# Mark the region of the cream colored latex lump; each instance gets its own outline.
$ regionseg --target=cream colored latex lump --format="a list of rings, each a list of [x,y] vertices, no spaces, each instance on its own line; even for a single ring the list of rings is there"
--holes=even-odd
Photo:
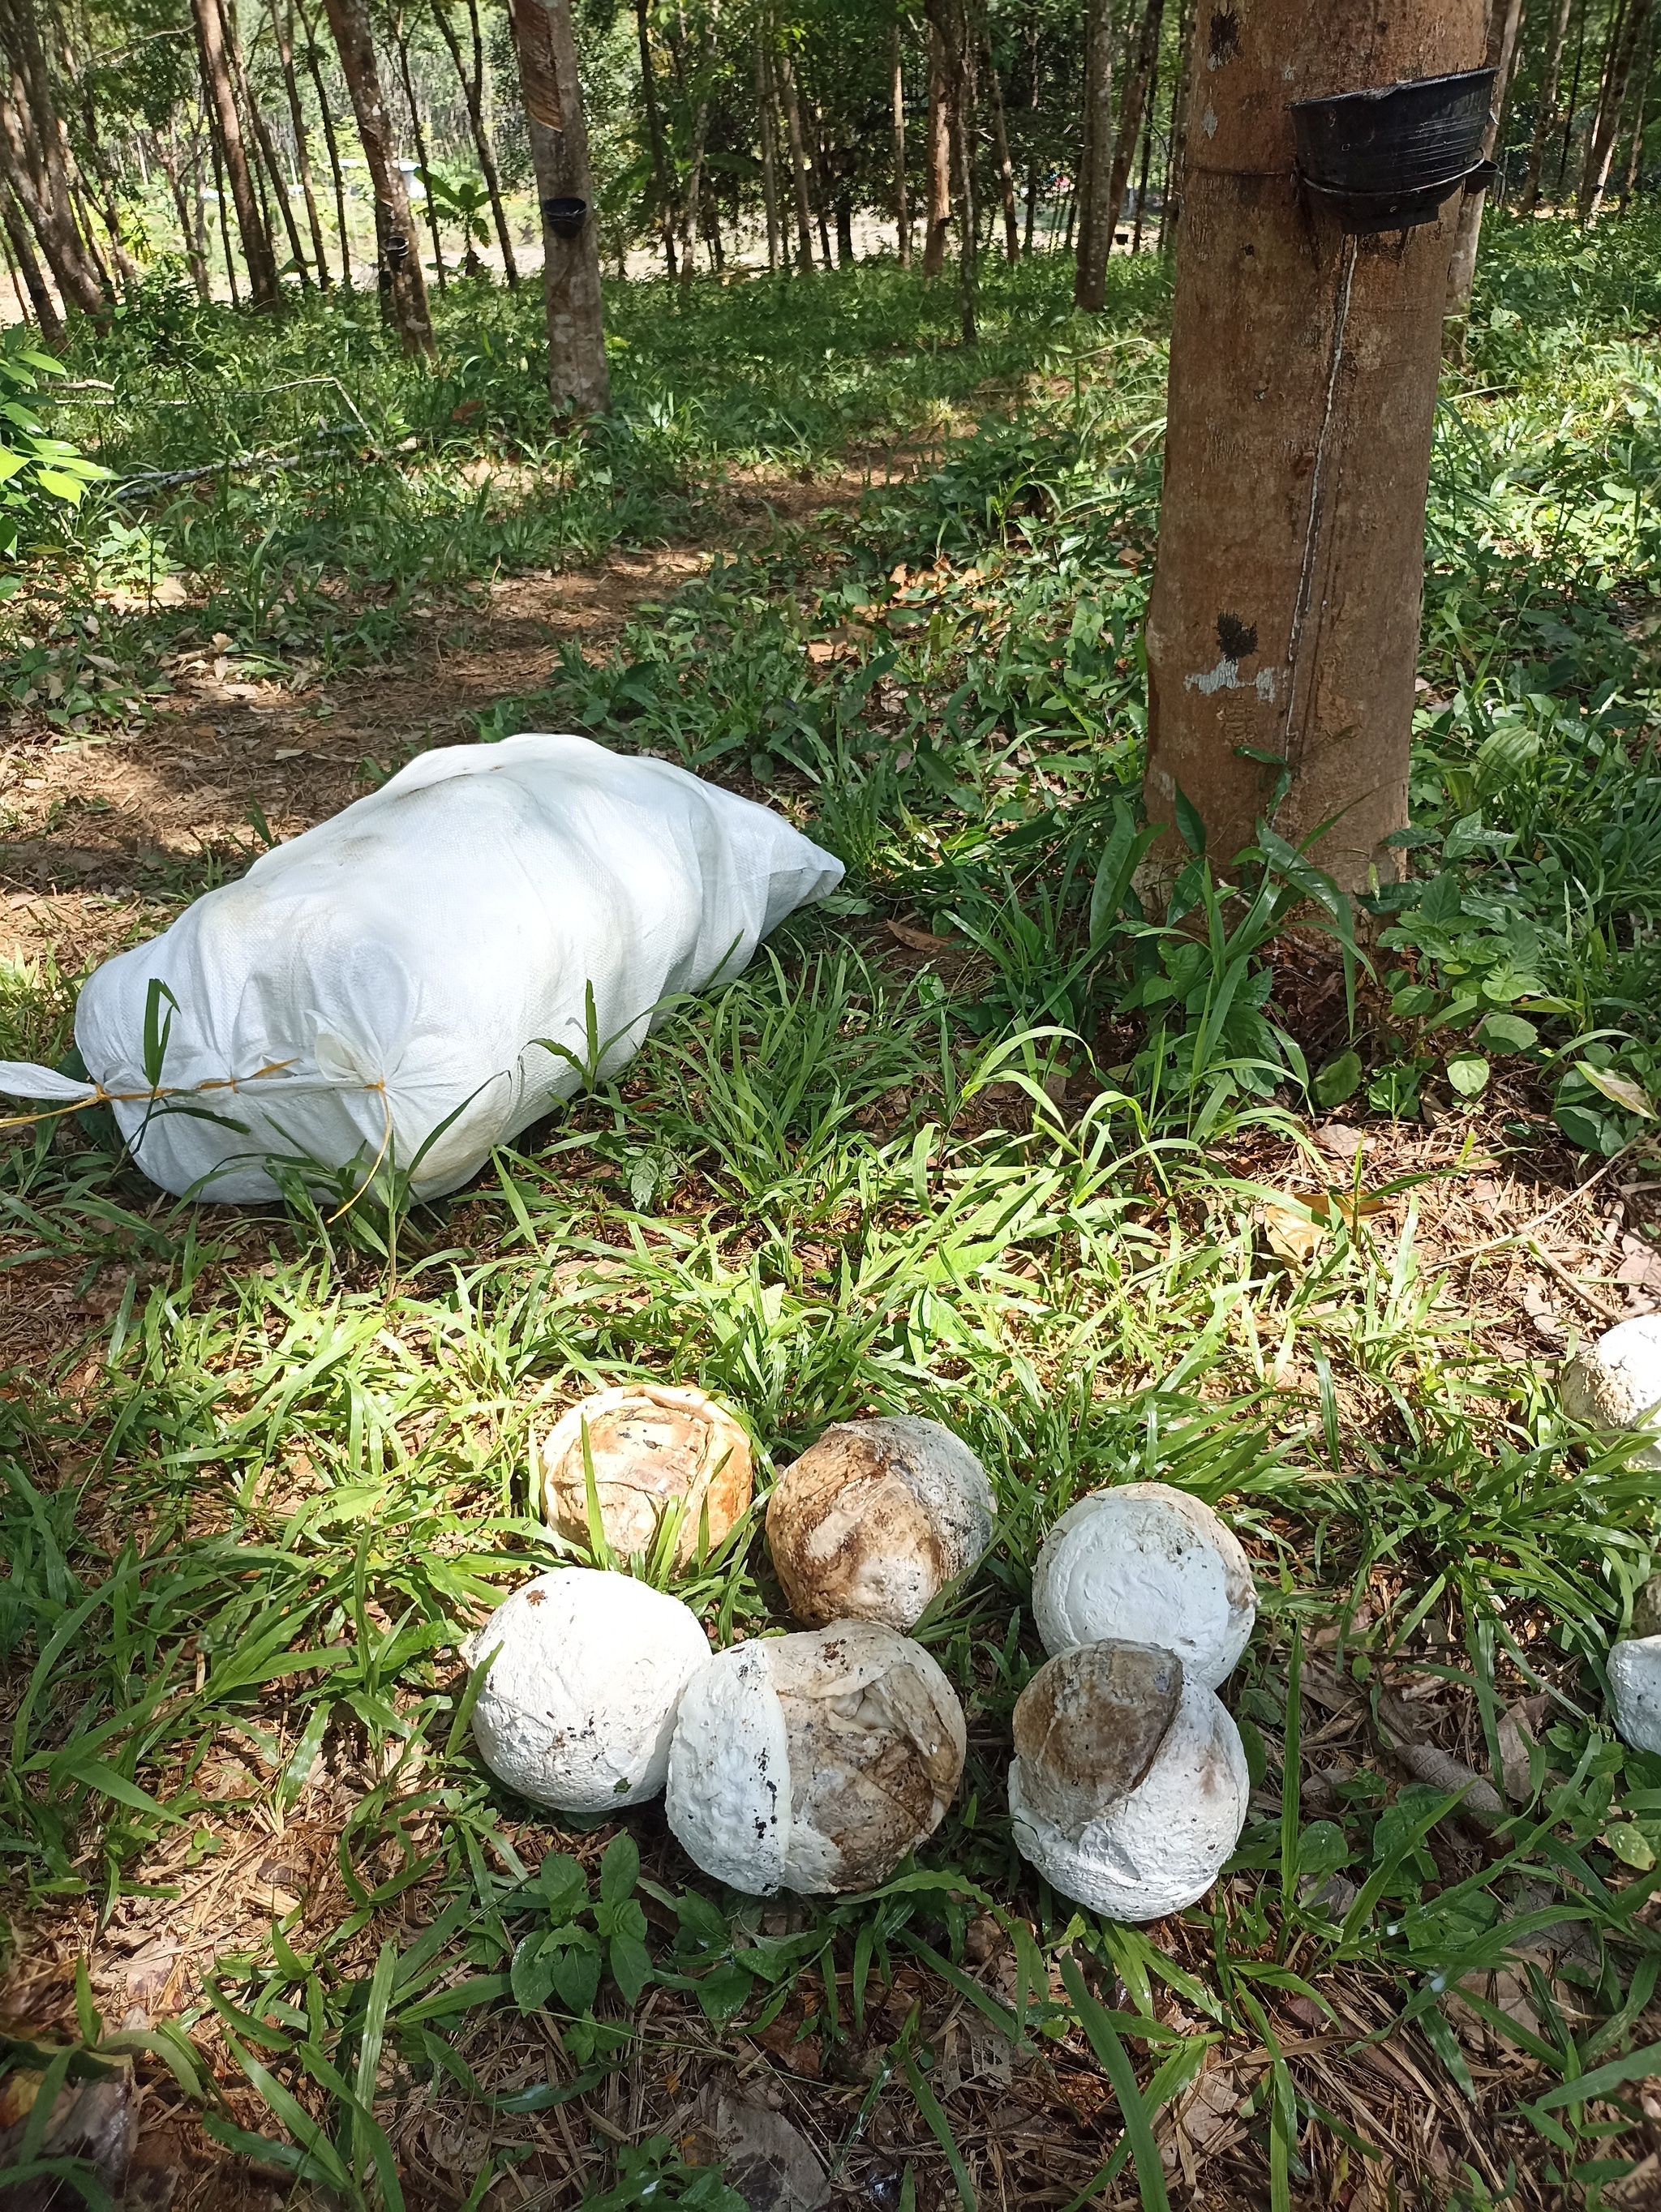
[[[914,1626],[938,1591],[973,1565],[991,1541],[996,1510],[990,1483],[977,1455],[946,1428],[921,1417],[897,1416],[834,1425],[782,1475],[769,1500],[766,1528],[774,1565],[793,1613],[810,1626],[843,1619],[864,1619],[905,1632]]]
[[[938,1826],[958,1786],[966,1751],[963,1711],[944,1674],[922,1647],[879,1624],[843,1620],[813,1632],[749,1642],[710,1658],[685,1689],[671,1749],[666,1812],[673,1832],[703,1873],[748,1893],[853,1892],[877,1886]]]
[[[545,1439],[542,1455],[545,1513],[556,1531],[575,1543],[587,1544],[590,1537],[582,1435],[586,1425],[599,1515],[607,1543],[618,1562],[651,1551],[666,1512],[680,1510],[674,1565],[684,1569],[696,1555],[703,1526],[712,1549],[745,1512],[753,1493],[750,1439],[729,1412],[697,1389],[632,1383],[598,1393],[566,1410]]]
[[[1609,1650],[1607,1665],[1615,1725],[1623,1740],[1633,1747],[1652,1753],[1661,1753],[1661,1635],[1649,1635],[1617,1643]]]
[[[1017,1848],[1058,1892],[1110,1917],[1129,1922],[1151,1921],[1193,1903],[1210,1887],[1237,1844],[1249,1803],[1249,1780],[1244,1751],[1232,1719],[1209,1687],[1184,1680],[1180,1661],[1153,1647],[1111,1639],[1065,1651],[1042,1668],[1019,1699],[1013,1717],[1015,1752],[1007,1782]]]
[[[1574,1419],[1608,1431],[1642,1427],[1661,1414],[1661,1315],[1646,1315],[1619,1323],[1578,1353],[1563,1374],[1563,1408]],[[1661,1440],[1641,1446],[1633,1455],[1634,1465],[1661,1470]]]
[[[709,1658],[709,1643],[695,1614],[679,1601],[624,1575],[568,1567],[540,1576],[513,1594],[463,1647],[469,1665],[477,1666],[496,1650],[473,1710],[472,1728],[485,1762],[500,1780],[533,1802],[564,1811],[596,1812],[642,1802],[663,1789],[676,1713],[684,1685]]]
[[[1238,1540],[1206,1504],[1163,1483],[1135,1483],[1095,1492],[1075,1503],[1051,1528],[1040,1549],[1033,1576],[1032,1607],[1041,1641],[1050,1655],[1110,1638],[1152,1644],[1176,1653],[1189,1680],[1213,1689],[1229,1674],[1249,1642],[1255,1618],[1255,1596],[1249,1559]]]

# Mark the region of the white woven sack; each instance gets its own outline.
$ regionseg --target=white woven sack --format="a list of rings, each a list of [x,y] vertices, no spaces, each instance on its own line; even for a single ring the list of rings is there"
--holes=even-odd
[[[660,761],[621,756],[575,735],[525,734],[500,744],[433,750],[333,818],[261,857],[240,881],[204,895],[161,937],[118,956],[94,972],[78,999],[75,1033],[91,1085],[26,1063],[0,1062],[0,1092],[50,1101],[108,1099],[142,1168],[169,1192],[240,1202],[273,1196],[272,1158],[385,1177],[414,1170],[413,1194],[435,1196],[465,1182],[491,1152],[581,1084],[581,1072],[538,1041],[561,1044],[609,1076],[627,1062],[669,998],[737,975],[781,920],[840,882],[843,866],[776,814]],[[147,1014],[153,1039],[170,1022],[157,1101],[144,1068]]]

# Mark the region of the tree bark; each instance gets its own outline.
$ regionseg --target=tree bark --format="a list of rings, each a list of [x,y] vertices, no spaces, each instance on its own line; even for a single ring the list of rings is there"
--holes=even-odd
[[[204,84],[210,100],[210,119],[229,187],[252,295],[256,307],[271,307],[278,303],[279,289],[270,240],[260,216],[239,115],[219,0],[193,0]]]
[[[280,212],[293,263],[303,285],[310,286],[312,276],[291,206],[278,152],[250,84],[241,49],[234,0],[222,0],[228,49],[231,59],[237,93],[252,125],[259,159]],[[262,188],[262,220],[268,241],[272,238],[270,208]]]
[[[777,68],[789,142],[798,233],[799,268],[810,274],[814,267],[812,238],[812,210],[808,187],[807,162],[801,122],[800,106],[793,65],[788,53],[781,50],[777,55]]]
[[[30,0],[0,0],[0,53],[5,66],[0,76],[0,169],[33,229],[63,302],[97,319],[106,314],[111,301],[98,260],[82,234],[73,204],[71,161],[53,97],[46,58]]]
[[[544,208],[544,284],[548,338],[550,392],[556,414],[566,419],[605,413],[609,406],[609,376],[605,353],[598,232],[593,209],[593,190],[569,0],[514,0],[513,19],[538,195]],[[585,216],[575,238],[557,234],[546,210],[551,199],[575,198],[586,203]]]
[[[1019,219],[1017,196],[1007,137],[1005,109],[1000,76],[989,38],[983,49],[985,65],[1005,234],[1006,259],[1013,264],[1020,256]]]
[[[519,276],[497,170],[484,117],[484,54],[477,0],[468,0],[473,64],[471,73],[463,60],[459,40],[449,19],[444,0],[433,0],[433,13],[461,87],[472,137],[490,203],[508,289],[517,289]]]
[[[1554,199],[1561,204],[1567,186],[1568,163],[1574,118],[1578,110],[1584,63],[1588,8],[1587,0],[1579,0],[1574,60],[1567,107],[1562,118],[1562,133],[1559,153]]]
[[[1151,169],[1158,92],[1159,64],[1157,52],[1144,112],[1141,133],[1141,151],[1137,187],[1135,218],[1130,242],[1130,251],[1134,256],[1141,251]]]
[[[1482,143],[1482,159],[1491,161],[1504,118],[1523,15],[1524,0],[1490,0],[1483,65],[1496,70],[1488,122]],[[1486,191],[1462,193],[1457,206],[1455,242],[1450,264],[1445,313],[1451,318],[1463,318],[1469,308],[1473,285]]]
[[[1453,212],[1401,238],[1350,239],[1297,187],[1289,100],[1475,67],[1485,41],[1482,0],[1419,0],[1384,19],[1374,9],[1334,15],[1309,0],[1266,0],[1196,38],[1194,74],[1206,128],[1190,132],[1177,264],[1159,547],[1145,638],[1149,675],[1148,817],[1163,830],[1153,872],[1173,874],[1183,856],[1173,828],[1178,792],[1200,811],[1214,865],[1226,869],[1265,817],[1350,890],[1398,871],[1387,836],[1404,825],[1424,550],[1423,526]]]
[[[157,160],[167,180],[180,230],[181,245],[198,298],[205,304],[211,301],[211,289],[207,265],[199,241],[199,194],[198,198],[198,222],[193,224],[191,204],[187,201],[181,168],[176,131],[171,129],[165,138],[158,133],[156,144]]]
[[[649,0],[635,0],[642,90],[655,187],[659,203],[660,223],[668,276],[672,280],[677,275],[675,231],[675,195],[655,86],[655,75],[651,52],[648,18]]]
[[[351,101],[373,189],[382,312],[399,333],[404,353],[433,355],[435,349],[424,276],[391,120],[381,88],[366,0],[326,0],[326,7]]]
[[[679,282],[688,283],[696,270],[695,242],[698,234],[703,162],[710,110],[706,100],[699,104],[696,115],[686,190],[682,203],[680,222],[680,255]]]
[[[767,234],[768,265],[770,272],[776,271],[780,264],[781,231],[777,184],[776,109],[769,67],[766,33],[759,25],[755,38],[754,61],[763,190]]]
[[[1649,25],[1652,0],[1629,0],[1624,21],[1611,36],[1611,48],[1580,194],[1579,217],[1588,228],[1595,225],[1601,210],[1635,58]]]
[[[1110,229],[1117,228],[1157,63],[1163,20],[1163,0],[1146,0],[1137,44],[1127,78],[1114,141],[1114,152],[1109,193]]]
[[[1620,197],[1619,211],[1625,214],[1639,182],[1648,114],[1649,96],[1653,75],[1657,28],[1652,17],[1639,73],[1630,134],[1628,161]]]
[[[1174,249],[1183,192],[1186,136],[1194,42],[1193,31],[1194,0],[1182,0],[1177,37],[1178,70],[1171,108],[1159,244],[1161,253]]]
[[[313,21],[307,17],[302,0],[294,0],[305,37],[307,66],[319,100],[320,118],[330,167],[342,261],[341,283],[350,292],[353,288],[352,258],[344,172],[331,112],[331,105],[322,74],[319,50]]]
[[[813,210],[818,235],[822,265],[827,270],[834,266],[828,226],[827,194],[830,175],[824,137],[822,114],[816,102],[810,106],[806,118],[812,131],[811,164]]]
[[[1552,21],[1544,60],[1536,118],[1518,207],[1520,214],[1531,215],[1539,199],[1545,149],[1556,120],[1556,99],[1562,55],[1573,0],[1560,0]]]
[[[423,178],[428,224],[435,251],[435,272],[441,293],[446,290],[447,283],[436,199],[431,189],[430,169],[414,84],[404,15],[400,7],[392,16],[392,29],[399,58],[400,76],[409,109],[416,159]],[[472,240],[464,233],[464,247],[471,254]]]
[[[925,277],[938,276],[944,266],[946,237],[951,218],[952,189],[952,114],[948,60],[934,10],[928,16],[928,108],[927,131],[928,210],[922,266]]]
[[[959,331],[965,348],[977,344],[977,263],[978,240],[973,161],[977,132],[977,33],[968,12],[971,0],[940,0],[950,33],[958,242]]]
[[[1113,33],[1111,0],[1089,0],[1086,36],[1086,60],[1078,198],[1078,228],[1074,305],[1088,311],[1099,311],[1104,304],[1106,265],[1111,246],[1116,211],[1111,204],[1114,141],[1112,108]]]
[[[900,269],[909,269],[911,262],[911,222],[908,191],[902,33],[897,11],[890,27],[893,193],[897,229],[897,263]]]
[[[210,120],[209,137],[215,184],[215,198],[219,217],[221,237],[230,301],[234,308],[240,304],[231,236],[230,218],[220,140]]]
[[[28,224],[12,193],[0,184],[0,219],[42,339],[50,347],[60,346],[64,337],[64,327],[56,303],[35,253]]]
[[[285,9],[281,0],[270,0],[270,13],[295,140],[296,164],[301,185],[320,289],[327,289],[332,283],[322,223],[316,197],[303,110],[293,57],[293,25],[292,0]]]

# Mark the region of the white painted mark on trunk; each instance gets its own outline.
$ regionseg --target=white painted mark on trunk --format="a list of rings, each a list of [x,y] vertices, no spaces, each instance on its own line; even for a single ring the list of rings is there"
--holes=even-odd
[[[1275,676],[1273,668],[1262,669],[1254,678],[1243,682],[1239,674],[1238,660],[1224,656],[1210,671],[1190,673],[1184,679],[1184,688],[1196,690],[1208,697],[1222,690],[1254,689],[1261,702],[1272,703],[1275,696]]]

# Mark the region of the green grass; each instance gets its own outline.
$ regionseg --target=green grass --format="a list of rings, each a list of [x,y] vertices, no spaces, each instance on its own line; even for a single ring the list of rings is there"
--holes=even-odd
[[[1339,981],[1317,1022],[1277,985],[1275,933],[1310,885],[1270,847],[1210,873],[1196,863],[1178,897],[1190,927],[1141,912],[1131,887],[1143,672],[1138,643],[1157,520],[1162,277],[1147,266],[1093,326],[1063,314],[1064,271],[1032,268],[991,285],[978,361],[950,343],[951,295],[874,267],[808,286],[640,288],[615,298],[618,427],[581,443],[534,445],[533,302],[452,297],[440,376],[388,356],[368,304],[305,310],[276,326],[183,310],[173,354],[137,316],[82,366],[117,384],[99,450],[113,466],[188,466],[210,427],[164,409],[213,356],[214,431],[246,445],[299,434],[295,414],[237,416],[230,392],[290,374],[338,374],[386,458],[234,481],[155,519],[171,556],[230,601],[264,575],[390,592],[386,650],[404,636],[396,593],[695,528],[722,465],[832,462],[849,443],[984,417],[917,481],[873,490],[860,516],[725,562],[666,607],[642,613],[605,662],[568,656],[547,692],[492,711],[484,734],[574,726],[770,793],[848,861],[829,909],[788,925],[750,973],[674,1014],[620,1080],[502,1152],[472,1190],[394,1224],[361,1206],[342,1223],[302,1203],[268,1218],[159,1203],[96,1131],[26,1136],[0,1159],[9,1264],[119,1291],[70,1348],[9,1375],[0,1402],[9,1761],[0,1783],[0,1840],[21,1951],[38,1929],[106,1957],[108,1917],[167,1888],[181,1907],[243,1838],[311,1820],[327,1835],[329,1875],[295,1910],[242,1918],[211,1958],[201,1991],[149,2029],[144,2069],[171,2066],[213,2135],[293,2177],[299,2202],[390,2207],[414,2193],[400,2131],[423,2097],[489,2117],[498,2167],[545,2139],[545,2115],[609,2160],[592,2201],[733,2212],[709,2172],[651,2129],[614,2159],[608,2084],[680,2066],[693,2023],[754,2041],[782,2020],[824,2056],[818,2096],[859,2173],[862,2101],[904,2142],[916,2202],[991,2201],[995,2183],[974,2096],[946,2082],[944,2021],[955,2003],[996,2026],[1031,2064],[1104,2078],[1103,2202],[1165,2202],[1159,2115],[1220,2054],[1256,2053],[1227,2171],[1237,2202],[1326,2202],[1343,2163],[1392,2175],[1397,2203],[1589,2203],[1651,2146],[1640,2085],[1657,2070],[1661,1765],[1611,1735],[1602,1659],[1655,1561],[1655,1478],[1575,1435],[1545,1364],[1495,1356],[1435,1263],[1421,1180],[1391,1232],[1331,1223],[1303,1269],[1261,1242],[1264,1175],[1286,1172],[1311,1106],[1306,1079],[1387,1115],[1427,1090],[1479,1101],[1489,1085],[1509,1103],[1471,1124],[1542,1176],[1646,1127],[1660,804],[1653,763],[1654,235],[1644,217],[1587,243],[1553,226],[1495,227],[1463,371],[1449,375],[1437,447],[1413,833],[1414,878],[1362,973],[1353,1029],[1342,988],[1342,914],[1319,958]],[[643,1375],[699,1382],[739,1409],[759,1443],[764,1481],[830,1420],[906,1409],[946,1419],[972,1442],[998,1494],[1001,1535],[983,1571],[924,1625],[965,1699],[971,1757],[946,1824],[884,1892],[770,1916],[708,1893],[650,1812],[562,1832],[490,1781],[466,1730],[458,1643],[496,1595],[558,1552],[526,1490],[533,1442],[557,1408],[591,1388]],[[1146,1931],[1098,1921],[1053,1897],[1013,1850],[1001,1781],[1014,1700],[1039,1659],[1027,1609],[1033,1552],[1044,1528],[1090,1486],[1156,1475],[1219,1503],[1254,1550],[1261,1626],[1231,1692],[1258,1785],[1234,1870],[1207,1905]],[[1408,1686],[1432,1690],[1439,1739],[1512,1790],[1483,1826],[1459,1814],[1457,1790],[1402,1778],[1371,1733]],[[682,1586],[723,1639],[782,1618],[758,1539],[706,1563]],[[15,970],[0,996],[9,1053],[53,1055],[64,1043],[72,979]],[[37,2025],[65,2069],[133,2056],[92,1979]],[[1427,2084],[1439,2164],[1396,2149],[1368,2054],[1384,2044]],[[903,957],[887,920],[952,937],[951,959]],[[462,464],[530,474],[464,506]],[[989,1920],[1010,1970],[983,1970],[970,1923]],[[1249,929],[1219,900],[1220,877],[1257,894]],[[1352,1728],[1344,1771],[1329,1765],[1334,1724]]]

